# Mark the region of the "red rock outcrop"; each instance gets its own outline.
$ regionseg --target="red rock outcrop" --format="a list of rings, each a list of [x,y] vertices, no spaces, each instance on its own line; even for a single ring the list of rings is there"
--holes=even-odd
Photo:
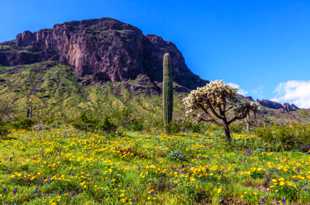
[[[173,43],[165,41],[161,37],[153,35],[144,35],[141,30],[131,25],[109,18],[69,22],[62,24],[57,24],[51,29],[45,29],[34,33],[27,31],[17,35],[16,40],[0,44],[0,65],[5,65],[10,66],[24,64],[29,64],[42,61],[51,60],[70,65],[74,70],[78,77],[82,78],[86,76],[91,76],[93,81],[123,81],[134,80],[140,75],[146,75],[149,80],[155,85],[162,81],[162,57],[165,52],[170,52],[175,75],[175,82],[186,89],[194,89],[207,83],[189,70],[181,53]]]

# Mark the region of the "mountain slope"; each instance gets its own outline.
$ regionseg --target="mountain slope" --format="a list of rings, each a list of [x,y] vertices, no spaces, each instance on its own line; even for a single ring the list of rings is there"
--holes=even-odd
[[[154,35],[145,35],[137,28],[128,24],[109,18],[69,22],[56,25],[51,29],[44,29],[34,33],[27,31],[17,35],[16,40],[0,43],[0,97],[9,101],[21,115],[25,116],[30,106],[33,110],[33,114],[37,115],[37,119],[51,119],[75,118],[91,104],[100,106],[107,114],[111,111],[101,107],[105,103],[100,98],[109,101],[108,107],[113,107],[113,103],[125,104],[115,96],[106,95],[107,88],[113,87],[114,93],[121,93],[123,88],[135,93],[152,94],[160,92],[162,77],[162,57],[165,52],[170,52],[175,75],[174,86],[177,91],[188,91],[209,82],[201,79],[189,70],[181,53],[173,43],[165,41],[161,37]],[[267,100],[258,102],[263,106],[258,116],[260,124],[268,124],[272,123],[283,124],[290,122],[310,122],[310,110],[299,110],[293,105],[286,104],[282,105]],[[157,96],[150,100],[148,106],[157,109],[150,109],[157,115],[156,119],[150,116],[156,122],[160,122],[160,103]],[[176,118],[183,117],[183,108],[180,101],[176,99]],[[132,105],[135,110],[147,117],[148,113],[140,109],[138,105]],[[131,103],[138,103],[135,98]]]
[[[85,99],[81,86],[77,81],[71,70],[68,66],[54,63],[56,62],[44,62],[22,66],[4,67],[0,70],[0,95],[1,99],[9,101],[10,104],[14,106],[15,112],[22,116],[26,116],[27,107],[32,107],[34,116],[35,117],[39,115],[48,118],[58,118],[54,115],[61,115],[62,110],[65,108],[69,113],[71,108],[71,110],[74,115],[74,109],[78,109],[78,104]]]

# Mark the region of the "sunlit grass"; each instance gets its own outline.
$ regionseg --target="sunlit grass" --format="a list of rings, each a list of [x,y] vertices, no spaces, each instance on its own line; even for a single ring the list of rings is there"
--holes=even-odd
[[[69,127],[64,128],[40,131],[12,130],[9,136],[0,141],[0,181],[1,185],[0,196],[1,202],[8,204],[153,204],[247,204],[286,202],[292,201],[297,204],[306,204],[310,202],[310,156],[300,152],[278,152],[262,151],[259,146],[260,141],[252,135],[242,134],[235,135],[236,146],[228,146],[217,133],[211,133],[206,135],[184,133],[172,135],[152,134],[141,132],[125,132],[119,136],[104,136],[100,134],[82,132]]]

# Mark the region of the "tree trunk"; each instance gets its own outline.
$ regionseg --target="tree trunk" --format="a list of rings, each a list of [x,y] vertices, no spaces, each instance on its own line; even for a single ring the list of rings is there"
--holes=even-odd
[[[245,122],[246,120],[246,131],[249,132],[250,130],[250,118],[251,117],[247,116]]]
[[[231,143],[232,140],[231,135],[230,129],[228,124],[225,124],[224,127],[226,139],[227,142]]]
[[[28,119],[32,119],[32,107],[28,107],[27,110],[27,117]]]
[[[246,132],[250,132],[250,122],[247,121],[246,124]]]

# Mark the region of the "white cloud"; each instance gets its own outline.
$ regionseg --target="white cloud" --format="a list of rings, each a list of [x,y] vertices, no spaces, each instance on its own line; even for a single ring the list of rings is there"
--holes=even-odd
[[[264,98],[264,94],[263,96],[264,90],[264,86],[260,85],[258,86],[250,91],[250,93],[254,96],[256,96],[254,97],[260,99]]]
[[[300,107],[303,108],[310,108],[310,80],[306,81],[299,81],[291,80],[279,84],[276,88],[275,91],[276,95],[274,99],[272,100],[284,103],[286,102],[295,104]]]
[[[242,95],[247,95],[248,93],[248,92],[242,89],[241,88],[239,84],[233,83],[227,83],[227,84],[236,89],[238,89],[238,93]]]

